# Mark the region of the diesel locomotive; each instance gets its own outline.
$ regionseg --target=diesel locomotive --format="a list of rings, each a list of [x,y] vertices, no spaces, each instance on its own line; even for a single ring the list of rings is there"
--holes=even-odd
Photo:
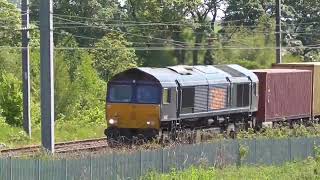
[[[133,68],[120,73],[113,77],[108,83],[106,111],[106,116],[108,127],[105,131],[107,138],[116,138],[122,136],[130,138],[139,135],[148,138],[154,137],[165,132],[173,132],[179,129],[192,129],[199,128],[218,127],[222,129],[238,126],[252,127],[256,125],[255,117],[258,107],[258,91],[259,85],[258,77],[252,72],[238,65],[233,64],[231,65],[207,66],[175,66],[163,68]]]

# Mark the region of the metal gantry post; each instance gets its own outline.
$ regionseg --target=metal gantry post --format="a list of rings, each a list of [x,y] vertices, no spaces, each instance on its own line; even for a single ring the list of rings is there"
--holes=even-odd
[[[52,0],[40,0],[40,33],[41,39],[40,37],[41,63],[41,119],[41,131],[42,145],[44,148],[54,154],[54,118],[55,120],[54,113],[54,73],[53,50],[54,46],[53,41],[53,5]]]
[[[276,63],[279,64],[277,63],[282,63],[282,56],[281,52],[282,48],[281,39],[282,41],[281,19],[281,0],[275,0],[276,2]]]
[[[22,0],[21,3],[22,28],[22,48],[23,46],[22,53],[22,69],[23,89],[23,127],[25,131],[29,136],[31,139],[31,114],[30,107],[31,109],[30,100],[30,59],[29,42],[30,38],[29,31],[29,0]]]

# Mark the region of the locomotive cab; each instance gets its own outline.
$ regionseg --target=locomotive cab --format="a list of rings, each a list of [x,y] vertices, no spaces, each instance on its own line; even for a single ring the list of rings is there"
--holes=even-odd
[[[109,81],[108,85],[106,107],[106,118],[108,127],[105,131],[106,137],[116,139],[120,137],[125,137],[130,139],[134,136],[141,136],[147,139],[154,137],[158,134],[160,127],[160,121],[162,118],[167,119],[171,116],[168,114],[162,115],[161,112],[164,109],[171,109],[175,107],[172,104],[174,96],[175,88],[164,86],[154,77],[148,73],[144,72],[148,69],[139,68],[131,69],[117,75]],[[177,112],[174,108],[171,112]]]

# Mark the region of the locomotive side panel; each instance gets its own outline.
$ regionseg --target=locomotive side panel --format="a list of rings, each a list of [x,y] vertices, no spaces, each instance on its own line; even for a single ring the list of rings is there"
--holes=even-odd
[[[178,96],[176,89],[177,88],[163,88],[162,92],[162,96],[161,113],[161,121],[168,121],[175,120],[177,119],[177,115],[178,99],[179,99]]]
[[[220,110],[228,108],[228,101],[229,103],[228,96],[228,91],[229,85],[227,84],[217,84],[215,85],[211,85],[209,89],[209,110],[213,111]]]
[[[196,86],[195,89],[195,94],[194,111],[196,113],[203,112],[207,112],[208,110],[208,86]]]

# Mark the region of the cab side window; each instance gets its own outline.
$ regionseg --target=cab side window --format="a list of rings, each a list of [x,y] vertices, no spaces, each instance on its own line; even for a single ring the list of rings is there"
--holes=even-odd
[[[171,93],[169,89],[168,88],[164,88],[163,91],[163,104],[169,104],[171,101]]]

